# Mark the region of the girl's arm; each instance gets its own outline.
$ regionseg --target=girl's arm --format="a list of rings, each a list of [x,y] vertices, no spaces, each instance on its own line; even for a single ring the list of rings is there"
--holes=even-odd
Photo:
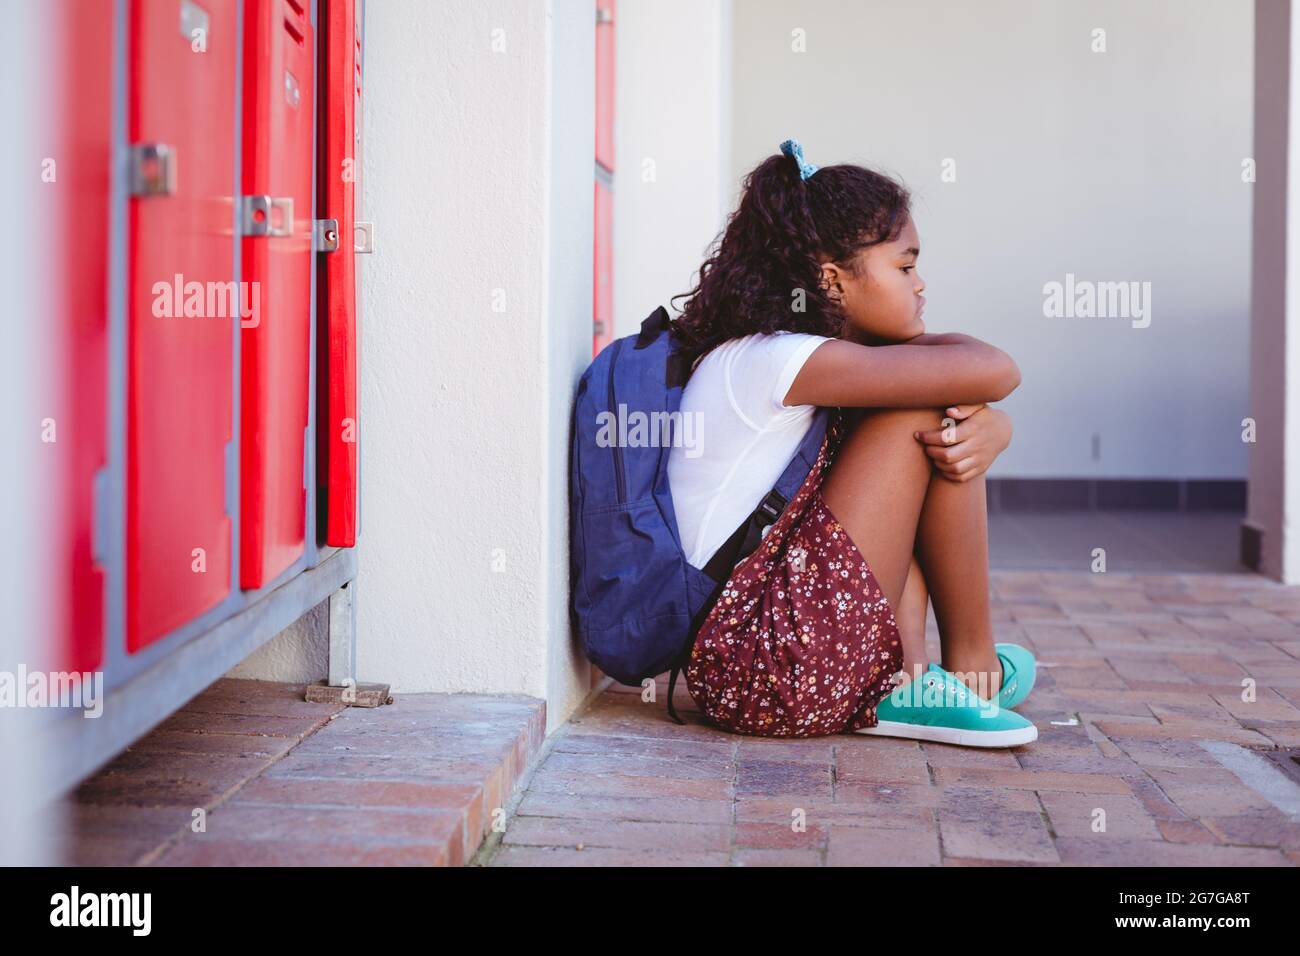
[[[911,344],[925,345],[977,343],[981,342],[974,337],[963,333],[950,332],[946,333],[923,333],[899,343],[890,344]]]
[[[866,346],[837,338],[823,343],[813,351],[795,378],[784,400],[788,406],[803,404],[846,407],[940,407],[958,404],[978,404],[1002,400],[1020,384],[1020,371],[1009,355],[993,346],[958,332],[932,336],[925,332],[916,339],[929,338],[927,344],[915,344],[915,339],[900,344]]]

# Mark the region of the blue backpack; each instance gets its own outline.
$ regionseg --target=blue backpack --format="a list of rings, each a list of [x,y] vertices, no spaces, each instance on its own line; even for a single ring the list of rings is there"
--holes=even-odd
[[[775,485],[702,570],[690,565],[682,548],[668,480],[668,457],[673,442],[684,443],[679,413],[682,392],[692,368],[671,333],[668,312],[661,305],[642,324],[640,333],[616,340],[599,353],[579,380],[574,407],[570,483],[570,551],[573,623],[587,657],[616,681],[633,687],[670,669],[668,711],[680,725],[672,700],[678,673],[687,661],[698,630],[737,562],[748,556],[806,478],[817,457],[827,428],[829,409],[819,409],[806,436]]]

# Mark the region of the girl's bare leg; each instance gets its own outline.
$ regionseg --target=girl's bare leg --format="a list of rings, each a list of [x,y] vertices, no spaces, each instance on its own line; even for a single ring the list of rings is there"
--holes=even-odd
[[[987,697],[1001,686],[1001,672],[993,646],[988,600],[987,524],[983,476],[959,484],[937,474],[912,432],[937,428],[942,416],[938,409],[845,409],[846,434],[821,491],[823,499],[865,556],[905,636],[903,668],[908,679],[928,667],[924,646],[924,610],[919,614],[921,629],[916,637],[917,591],[903,598],[914,554],[935,609],[943,647],[943,665],[978,691],[982,677]]]
[[[985,699],[995,697],[1002,684],[1001,666],[995,651],[990,612],[986,486],[983,474],[960,484],[935,473],[931,481],[918,525],[917,556],[933,600],[942,648],[942,667],[957,675]]]
[[[916,543],[919,519],[930,481],[932,466],[912,432],[937,428],[942,420],[938,409],[875,409],[845,408],[844,413],[845,436],[820,490],[823,500],[862,552],[899,623],[904,642],[904,660],[899,664],[907,679],[924,670],[928,663],[922,641],[916,642],[898,617],[904,606],[903,595]]]
[[[911,666],[914,662],[920,663],[922,672],[928,664],[928,655],[925,645],[925,635],[928,612],[929,595],[922,571],[914,555],[910,566],[899,603],[895,607],[895,616],[900,632],[907,669],[907,678],[914,676]]]

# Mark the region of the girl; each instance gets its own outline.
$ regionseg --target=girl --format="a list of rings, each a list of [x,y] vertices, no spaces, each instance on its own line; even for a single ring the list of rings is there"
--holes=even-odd
[[[978,746],[1016,746],[1037,739],[1034,724],[1010,710],[1028,694],[1034,678],[1034,658],[1023,646],[994,643],[990,615],[984,471],[1011,440],[1009,417],[986,404],[1005,398],[1021,381],[1017,366],[1005,352],[965,334],[925,332],[923,282],[916,268],[921,246],[907,190],[889,177],[856,165],[812,166],[795,140],[746,175],[742,199],[691,292],[672,330],[693,363],[680,410],[702,416],[702,451],[672,447],[667,470],[682,544],[692,565],[702,568],[763,498],[797,449],[819,405],[833,410],[818,462],[754,552],[738,563],[697,633],[685,672],[689,694],[706,716],[724,729],[743,734],[799,737],[854,731]],[[932,600],[941,637],[942,662],[928,661],[924,643],[927,602]]]

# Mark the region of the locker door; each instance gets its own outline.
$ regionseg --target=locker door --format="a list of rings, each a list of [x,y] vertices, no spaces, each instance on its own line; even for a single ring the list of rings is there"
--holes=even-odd
[[[356,292],[356,197],[360,194],[362,73],[362,0],[322,0],[321,40],[323,71],[320,86],[319,125],[323,135],[318,176],[318,216],[337,221],[339,230],[338,250],[321,256],[320,289],[322,328],[320,336],[318,419],[318,495],[324,502],[324,538],[327,546],[354,547],[358,531],[358,455],[357,368],[359,348],[359,323]]]
[[[594,277],[593,310],[595,333],[593,339],[593,355],[597,354],[613,340],[612,231],[613,198],[611,188],[598,178],[595,183],[594,210],[595,225],[594,234]]]
[[[256,589],[271,581],[303,554],[305,541],[304,445],[308,421],[310,342],[314,52],[314,33],[308,14],[309,0],[247,0],[245,8],[243,151],[241,212],[244,222],[241,256],[243,277],[248,280],[257,309],[241,326],[241,588]]]
[[[134,653],[219,603],[231,588],[231,520],[226,511],[226,458],[232,430],[233,328],[241,307],[234,302],[233,212],[236,75],[236,3],[232,0],[137,0],[129,5],[128,139],[131,145],[130,198],[128,205],[127,464],[126,468],[127,648]]]
[[[94,549],[96,476],[107,463],[107,368],[108,356],[107,283],[109,184],[112,165],[113,35],[114,7],[110,4],[79,5],[75,0],[63,0],[49,8],[59,42],[57,114],[58,128],[53,187],[44,192],[58,239],[48,253],[59,266],[62,281],[53,296],[59,304],[60,407],[55,417],[62,497],[62,566],[67,572],[66,585],[52,611],[60,616],[54,669],[82,672],[100,668],[105,652],[104,573]]]

